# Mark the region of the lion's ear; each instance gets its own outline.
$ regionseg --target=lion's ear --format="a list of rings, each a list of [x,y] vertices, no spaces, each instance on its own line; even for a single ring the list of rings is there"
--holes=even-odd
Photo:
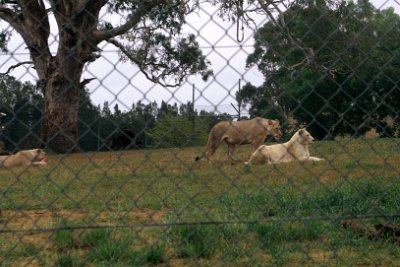
[[[302,136],[304,132],[304,130],[302,129],[299,130],[299,135]]]
[[[273,125],[273,121],[269,119],[268,120],[268,125]]]

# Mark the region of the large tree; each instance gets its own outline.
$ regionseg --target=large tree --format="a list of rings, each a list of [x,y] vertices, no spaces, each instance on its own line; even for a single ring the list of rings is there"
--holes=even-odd
[[[271,10],[278,9],[278,3],[285,3],[287,0],[251,0],[245,1],[211,0],[207,1],[193,0],[101,0],[94,1],[82,0],[71,1],[60,0],[0,0],[0,19],[6,21],[23,39],[28,49],[38,77],[38,87],[42,90],[45,100],[43,137],[48,146],[57,152],[68,152],[77,148],[77,126],[80,89],[91,80],[82,78],[82,73],[85,65],[96,60],[101,54],[99,47],[100,42],[108,42],[118,47],[122,58],[134,62],[148,79],[165,86],[175,86],[180,84],[187,75],[199,73],[206,79],[211,73],[207,61],[199,48],[194,35],[182,36],[182,28],[185,23],[185,17],[206,2],[217,5],[220,11],[219,15],[227,19],[251,21],[246,11],[263,11],[272,18]],[[56,53],[52,54],[49,48],[49,36],[57,33],[58,47]],[[100,12],[107,12],[117,17],[120,22],[117,26],[113,21],[105,21]],[[0,36],[0,46],[4,47],[11,31],[4,28]],[[57,25],[50,25],[48,16],[54,16]],[[56,30],[50,28],[55,26]],[[243,8],[247,5],[248,9]]]
[[[261,27],[255,36],[254,52],[248,57],[248,64],[257,66],[266,78],[264,84],[258,87],[248,84],[241,92],[243,101],[251,104],[253,115],[267,113],[274,116],[278,112],[287,116],[293,116],[310,126],[317,137],[332,137],[339,133],[361,134],[366,128],[377,125],[387,114],[399,119],[398,108],[400,101],[400,71],[398,67],[400,62],[400,16],[392,9],[378,10],[368,1],[330,1],[298,0],[276,19],[287,21],[284,28],[270,22]],[[288,38],[287,31],[302,44],[300,48],[292,44]]]
[[[54,150],[60,152],[66,152],[76,149],[79,96],[79,91],[89,80],[81,80],[84,65],[97,59],[100,53],[98,46],[103,41],[111,42],[120,47],[122,51],[128,55],[129,59],[136,63],[149,79],[162,84],[172,76],[174,82],[178,83],[187,75],[200,72],[204,77],[209,74],[207,63],[196,43],[193,36],[173,38],[179,34],[184,22],[185,15],[190,11],[187,3],[183,1],[150,0],[144,1],[108,1],[104,0],[92,1],[82,0],[78,1],[48,0],[48,8],[43,0],[26,0],[14,1],[2,0],[0,4],[0,18],[8,23],[17,33],[21,35],[28,48],[39,79],[38,84],[44,95],[45,100],[44,111],[45,115],[44,124],[44,140]],[[49,35],[55,32],[50,29],[49,18],[50,13],[54,15],[57,25],[59,42],[57,51],[54,56],[49,49]],[[99,16],[100,12],[103,7],[110,13],[120,14],[125,20],[122,24],[115,26],[108,22],[100,21]],[[119,36],[120,40],[112,39]],[[128,41],[123,43],[122,38]]]

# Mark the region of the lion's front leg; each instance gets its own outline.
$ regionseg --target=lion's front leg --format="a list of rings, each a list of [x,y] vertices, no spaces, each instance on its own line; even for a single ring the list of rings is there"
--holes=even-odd
[[[310,157],[312,156],[308,157],[308,160],[313,161],[325,161],[325,159],[316,157]]]
[[[325,159],[316,157],[308,156],[310,157],[302,157],[298,159],[301,161],[325,161]]]
[[[37,161],[32,163],[34,164],[32,165],[45,165],[48,163],[44,161]]]

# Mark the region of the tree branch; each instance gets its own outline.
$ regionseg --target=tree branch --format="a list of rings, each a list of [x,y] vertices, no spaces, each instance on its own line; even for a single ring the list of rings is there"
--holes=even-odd
[[[80,6],[78,9],[81,13],[82,12],[90,10],[95,10],[97,11],[101,9],[108,1],[106,0],[99,0],[95,1],[87,0],[82,0],[79,2]]]
[[[294,37],[287,26],[283,13],[277,4],[278,3],[284,1],[268,1],[268,3],[266,3],[262,0],[259,1],[259,2],[261,6],[267,14],[273,24],[285,32],[291,44],[295,46],[304,53],[304,54],[306,58],[305,59],[310,63],[314,61],[314,53],[313,49],[305,46],[304,45],[300,39]],[[278,12],[279,13],[278,18],[279,16],[279,20],[275,19],[275,18],[268,7],[269,3],[273,6],[274,10]]]
[[[84,88],[86,84],[90,83],[91,81],[97,79],[95,78],[86,78],[88,79],[84,79],[81,83],[80,81],[80,85],[83,89]]]
[[[0,73],[1,76],[7,75],[8,74],[13,70],[18,67],[25,64],[33,64],[33,61],[22,61],[24,62],[20,62],[8,68],[8,70],[4,73]]]
[[[150,0],[146,1],[143,1],[142,6],[141,4],[135,12],[134,12],[126,23],[118,27],[114,28],[110,30],[96,31],[94,33],[94,38],[97,43],[101,42],[102,41],[106,41],[109,39],[114,37],[125,33],[131,29],[136,25],[142,21],[144,15],[154,8],[155,7],[161,4],[163,4],[167,2],[166,0]]]
[[[0,5],[0,18],[7,22],[8,23],[12,26],[14,26],[17,22],[16,23],[17,18],[17,14],[15,12],[8,8],[3,5]]]
[[[175,87],[181,85],[181,82],[172,85],[163,82],[158,78],[163,75],[159,75],[159,77],[156,77],[149,75],[149,73],[143,68],[144,62],[142,62],[136,58],[120,43],[116,40],[112,38],[111,38],[107,40],[106,41],[112,44],[121,50],[121,52],[125,55],[138,66],[139,70],[144,74],[147,79],[151,81],[161,85],[165,87],[171,87],[169,88]]]
[[[304,54],[304,59],[301,61],[293,65],[288,67],[289,71],[304,64],[308,64],[313,68],[326,73],[334,79],[336,73],[340,72],[334,68],[329,68],[322,64],[316,62],[314,50],[310,47],[307,47],[300,39],[295,37],[291,32],[288,27],[284,17],[283,11],[281,11],[278,5],[279,2],[283,4],[284,1],[271,1],[259,0],[259,2],[262,8],[267,14],[273,24],[280,29],[285,33],[290,43],[298,49]],[[274,17],[271,11],[268,7],[268,5],[272,5],[274,10],[278,12],[278,20]]]

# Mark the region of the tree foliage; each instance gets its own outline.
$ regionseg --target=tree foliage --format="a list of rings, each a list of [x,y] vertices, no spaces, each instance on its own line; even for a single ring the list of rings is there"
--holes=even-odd
[[[158,114],[156,122],[153,129],[149,130],[146,134],[152,139],[152,147],[177,147],[197,145],[204,145],[207,141],[209,130],[220,120],[220,116],[213,113],[209,113],[205,111],[200,111],[200,113],[194,110],[191,102],[187,102],[186,104],[182,104],[178,107],[176,104],[172,105],[162,102]],[[230,118],[224,117],[225,120]]]
[[[398,67],[400,62],[400,17],[392,9],[378,10],[368,1],[360,1],[356,3],[349,1],[315,1],[304,0],[293,3],[282,15],[288,31],[270,22],[256,32],[254,50],[247,60],[248,65],[256,65],[265,77],[265,81],[259,88],[248,83],[242,90],[241,97],[244,101],[251,104],[251,114],[256,115],[265,114],[276,117],[279,112],[285,118],[292,116],[308,125],[317,137],[332,137],[338,134],[361,134],[366,128],[380,124],[382,119],[389,114],[398,119],[398,107],[400,103],[400,71]],[[287,31],[296,39],[311,53],[307,53],[292,44],[288,38]]]
[[[42,109],[43,105],[43,99],[42,95],[36,87],[29,82],[21,83],[13,77],[6,75],[4,76],[0,76],[0,112],[6,115],[0,117],[0,134],[8,150],[12,150],[35,147],[39,147],[41,144],[41,130],[43,119]]]

